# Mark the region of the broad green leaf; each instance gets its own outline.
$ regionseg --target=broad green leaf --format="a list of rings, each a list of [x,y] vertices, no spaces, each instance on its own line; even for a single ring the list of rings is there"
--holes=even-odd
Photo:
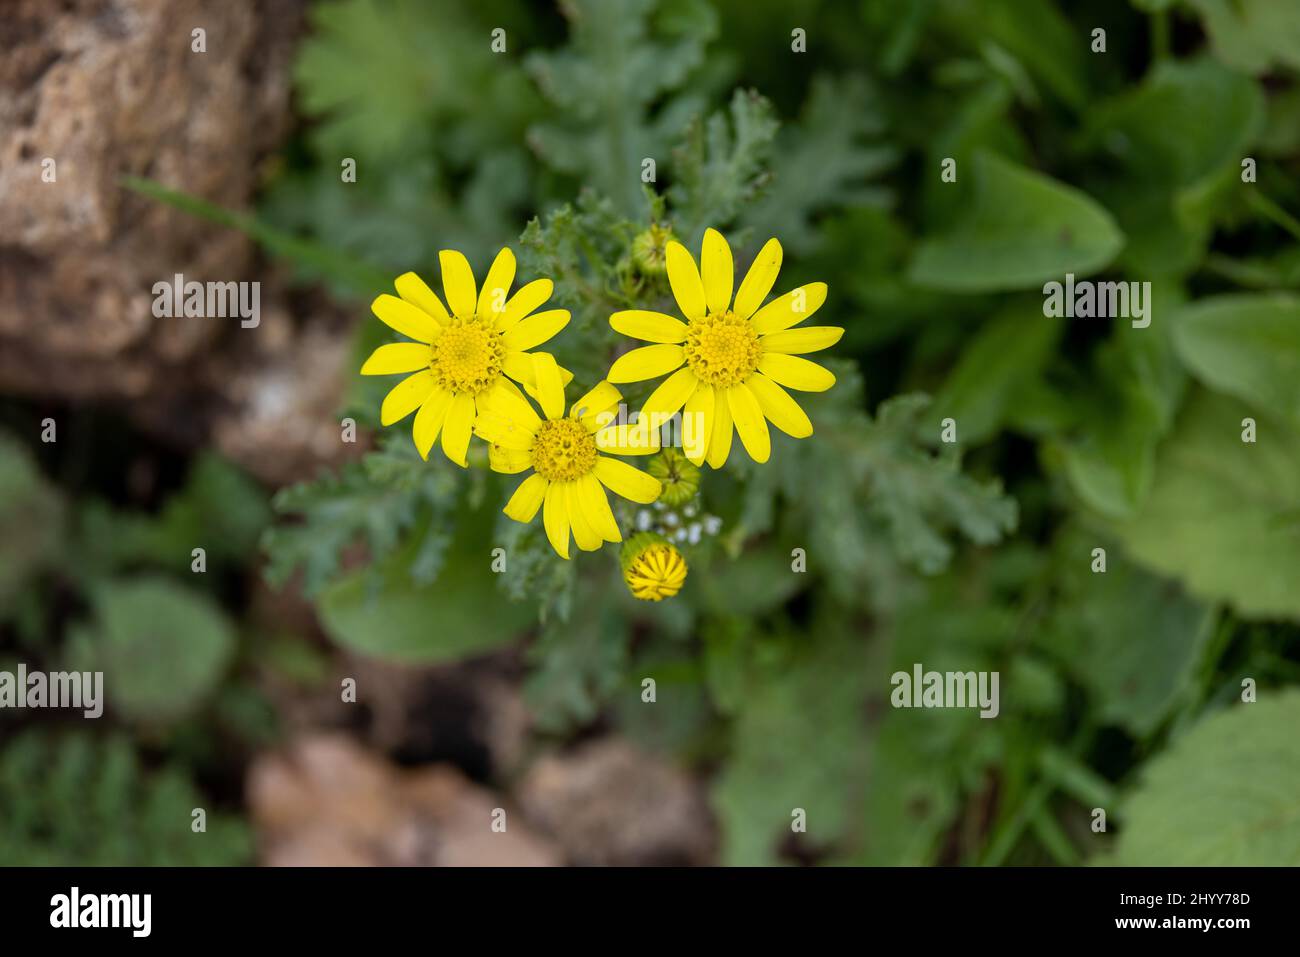
[[[1113,858],[1105,862],[1126,866],[1300,866],[1300,734],[1300,689],[1263,689],[1256,703],[1239,703],[1206,717],[1144,768],[1137,788],[1124,804],[1123,826]]]
[[[1128,239],[1122,259],[1127,270],[1138,275],[1185,275],[1199,263],[1221,210],[1240,191],[1239,164],[1259,130],[1264,115],[1263,98],[1257,83],[1205,56],[1197,60],[1164,62],[1155,67],[1141,83],[1090,109],[1082,143],[1090,150],[1087,185],[1116,215]]]
[[[1300,297],[1280,295],[1231,295],[1198,301],[1180,311],[1175,321],[1174,336],[1179,355],[1195,376],[1208,386],[1269,411],[1289,418],[1300,426]]]
[[[1172,426],[1185,391],[1187,377],[1174,351],[1170,324],[1164,316],[1182,299],[1182,289],[1172,284],[1154,283],[1151,299],[1151,325],[1140,329],[1120,320],[1111,337],[1098,349],[1092,371],[1072,398],[1079,416],[1074,434],[1063,450],[1065,472],[1073,488],[1089,507],[1114,517],[1130,515],[1143,504],[1151,488],[1157,444]]]
[[[975,157],[973,202],[970,211],[949,234],[923,241],[910,266],[909,279],[922,286],[969,292],[985,292],[1030,288],[1071,272],[1081,277],[1107,267],[1123,246],[1123,236],[1108,212],[1087,195],[1046,175],[1020,167],[993,154],[981,153]]]
[[[222,611],[205,595],[160,576],[106,581],[94,594],[95,624],[77,634],[68,653],[79,669],[105,672],[105,692],[113,708],[132,721],[167,722],[186,716],[200,707],[220,681],[235,652],[235,632]]]
[[[1100,722],[1118,724],[1140,739],[1149,736],[1190,690],[1195,671],[1212,632],[1213,609],[1187,596],[1178,586],[1146,571],[1125,557],[1120,549],[1099,536],[1075,529],[1062,534],[1055,545],[1060,595],[1049,626],[1040,639],[1042,648],[1057,657],[1087,689]],[[1106,571],[1093,572],[1093,548],[1106,548]]]
[[[1300,430],[1282,418],[1243,405],[1233,399],[1203,391],[1192,396],[1173,431],[1160,447],[1151,491],[1142,509],[1129,519],[1115,523],[1114,529],[1135,559],[1163,573],[1179,578],[1195,596],[1230,603],[1242,616],[1300,619],[1300,590],[1296,586],[1296,569],[1300,567]],[[1257,420],[1257,442],[1242,442],[1243,419]]]
[[[841,838],[853,822],[853,795],[861,786],[865,763],[865,729],[860,719],[865,691],[864,651],[852,635],[831,632],[815,643],[795,642],[790,661],[761,670],[747,689],[734,723],[731,756],[711,793],[723,830],[722,860],[729,865],[760,865],[774,863],[783,838],[790,835],[794,809],[803,808],[807,817],[807,844],[822,849]]]
[[[362,569],[340,578],[321,593],[317,605],[324,628],[333,640],[361,653],[395,661],[426,662],[452,660],[513,642],[535,618],[530,605],[503,600],[496,588],[496,575],[492,570],[491,516],[473,516],[466,510],[455,546],[431,584],[413,581],[409,570],[425,536],[417,533],[372,569]]]

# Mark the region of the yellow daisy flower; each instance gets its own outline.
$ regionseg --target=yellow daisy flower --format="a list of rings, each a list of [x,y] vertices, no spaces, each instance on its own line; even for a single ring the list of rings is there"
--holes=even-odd
[[[618,311],[609,318],[612,327],[623,334],[656,344],[632,350],[616,360],[608,375],[609,382],[624,383],[655,378],[677,369],[648,397],[641,416],[699,415],[707,439],[689,459],[697,465],[706,460],[714,469],[722,466],[729,455],[734,427],[751,458],[764,463],[771,453],[767,421],[796,439],[810,436],[814,430],[805,412],[783,387],[812,392],[828,390],[836,380],[830,370],[799,356],[831,347],[845,331],[837,327],[792,328],[813,314],[826,300],[827,285],[820,282],[808,284],[761,305],[775,283],[782,259],[782,249],[776,238],[767,241],[732,299],[734,268],[731,250],[722,235],[711,227],[704,234],[701,259],[702,275],[689,251],[677,241],[666,245],[666,263],[671,290],[686,322],[664,313],[640,310]]]
[[[659,498],[661,481],[622,461],[599,453],[648,454],[658,450],[643,432],[639,437],[608,423],[622,398],[618,390],[604,380],[574,403],[568,417],[564,417],[564,385],[554,358],[547,353],[534,354],[537,399],[546,418],[539,417],[527,399],[498,390],[477,416],[474,433],[490,442],[490,464],[495,471],[514,474],[532,468],[533,472],[518,486],[503,511],[521,524],[531,522],[541,507],[546,535],[560,557],[569,558],[570,532],[581,550],[598,550],[604,542],[619,542],[623,540],[604,489],[645,505]]]
[[[439,255],[444,291],[449,309],[413,271],[395,280],[396,296],[385,294],[374,299],[371,309],[381,321],[413,341],[380,345],[359,370],[364,375],[411,373],[388,393],[381,406],[381,425],[392,425],[414,412],[413,440],[424,460],[441,432],[442,448],[448,459],[466,468],[466,455],[477,410],[486,399],[500,393],[522,398],[516,381],[532,392],[535,387],[531,348],[548,341],[569,322],[569,311],[561,309],[533,312],[550,298],[554,283],[545,277],[528,283],[506,299],[517,269],[514,255],[508,247],[498,252],[480,292],[466,257],[456,250],[442,250]],[[559,375],[566,384],[573,376],[562,368]]]

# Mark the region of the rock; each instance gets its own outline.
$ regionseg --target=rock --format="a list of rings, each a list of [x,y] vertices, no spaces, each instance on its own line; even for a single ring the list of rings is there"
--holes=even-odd
[[[313,314],[294,316],[273,275],[260,268],[247,238],[121,187],[123,175],[142,176],[229,208],[246,208],[259,182],[262,163],[289,129],[290,62],[301,25],[303,0],[218,4],[197,0],[8,0],[0,33],[0,390],[46,399],[117,402],[144,427],[186,445],[208,440],[270,482],[280,483],[307,475],[346,452],[333,419],[345,379],[346,327],[325,303],[312,303]],[[197,281],[262,281],[262,323],[243,329],[237,319],[154,317],[152,285],[178,274]],[[192,30],[206,30],[206,53],[191,50]],[[43,182],[44,160],[53,160],[54,182]]]
[[[263,754],[251,766],[247,781],[247,797],[257,834],[261,863],[273,866],[545,866],[561,864],[561,855],[552,843],[534,835],[497,794],[473,783],[450,765],[438,765],[404,771],[341,735],[319,735],[301,739],[285,752]],[[496,808],[506,809],[506,831],[492,831]]]
[[[567,753],[542,757],[531,767],[518,792],[519,799],[529,820],[558,841],[572,863],[583,865],[698,865],[710,862],[715,844],[713,819],[697,783],[688,774],[612,736],[588,742]]]

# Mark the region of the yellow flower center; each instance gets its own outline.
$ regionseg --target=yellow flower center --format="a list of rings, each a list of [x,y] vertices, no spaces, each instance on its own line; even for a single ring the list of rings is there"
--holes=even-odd
[[[597,458],[597,449],[593,436],[576,420],[566,418],[545,421],[539,426],[532,451],[533,466],[537,473],[550,481],[567,482],[579,479],[594,468]]]
[[[720,314],[714,313],[690,322],[684,348],[687,364],[700,380],[712,386],[729,387],[745,381],[756,371],[762,355],[762,347],[749,322],[728,311]]]
[[[454,318],[446,325],[431,347],[430,367],[439,386],[455,393],[478,394],[495,383],[501,373],[505,352],[502,337],[487,320],[475,316],[467,319]]]
[[[650,546],[628,565],[625,574],[625,579],[634,597],[643,600],[657,601],[677,594],[684,583],[687,573],[687,566],[682,554],[670,545],[659,544]]]

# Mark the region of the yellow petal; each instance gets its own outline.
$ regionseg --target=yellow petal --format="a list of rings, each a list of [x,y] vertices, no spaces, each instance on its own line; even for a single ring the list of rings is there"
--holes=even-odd
[[[457,250],[444,250],[439,253],[444,293],[452,315],[466,319],[474,316],[477,305],[476,286],[472,270],[465,256]]]
[[[543,502],[550,483],[542,476],[535,473],[528,477],[518,486],[503,510],[506,515],[516,521],[526,524],[532,521]]]
[[[575,540],[581,550],[592,551],[599,549],[603,543],[603,537],[595,530],[582,507],[577,482],[569,482],[562,486],[571,526]]]
[[[546,342],[562,329],[569,322],[570,314],[568,310],[559,309],[537,313],[526,318],[516,324],[504,334],[503,343],[509,351],[523,351]]]
[[[455,395],[447,412],[441,434],[441,444],[445,455],[453,462],[463,467],[467,467],[466,456],[474,424],[475,408],[473,396],[463,393]]]
[[[599,429],[593,434],[598,449],[609,454],[634,456],[654,454],[660,449],[659,430],[648,428],[648,419],[640,419],[637,424],[615,423]]]
[[[760,338],[760,343],[765,351],[786,354],[798,354],[818,351],[830,347],[840,340],[845,331],[840,327],[807,327],[774,333]]]
[[[801,322],[813,315],[824,303],[827,295],[827,285],[822,282],[815,282],[797,288],[779,297],[757,311],[750,320],[752,329],[759,335],[778,332]]]
[[[721,468],[728,458],[732,442],[733,430],[733,420],[725,392],[717,390],[715,394],[713,421],[709,439],[708,464],[715,469]]]
[[[766,462],[770,455],[770,435],[761,409],[755,396],[744,383],[731,387],[726,393],[731,415],[744,447],[754,461],[758,463]]]
[[[829,389],[836,381],[834,374],[817,363],[795,356],[770,352],[764,354],[760,360],[758,369],[775,382],[785,387],[808,392],[820,392]]]
[[[378,347],[365,362],[359,372],[363,375],[380,375],[412,372],[428,367],[430,359],[430,347],[422,343],[392,343]]]
[[[662,313],[643,310],[627,310],[614,313],[610,317],[610,324],[617,331],[625,335],[650,342],[669,343],[680,343],[686,340],[687,326],[680,320]]]
[[[777,384],[763,374],[759,373],[750,377],[745,384],[756,398],[764,416],[783,432],[795,438],[804,438],[813,434],[813,427],[807,415],[793,398]]]
[[[474,434],[491,443],[513,451],[526,451],[532,448],[535,442],[535,435],[520,422],[494,411],[480,408],[475,417],[473,430]]]
[[[530,434],[535,433],[541,423],[541,419],[519,390],[507,379],[502,378],[490,388],[476,399],[476,408],[480,414],[490,411],[516,423]]]
[[[532,466],[531,453],[524,451],[507,449],[495,444],[489,444],[489,464],[491,469],[496,472],[506,474],[515,474],[524,471]]]
[[[415,272],[407,272],[396,279],[394,285],[400,297],[407,302],[415,306],[430,316],[440,325],[445,325],[450,319],[442,302],[424,281]]]
[[[734,312],[742,319],[746,319],[755,313],[771,290],[777,278],[782,261],[782,248],[777,239],[772,238],[764,246],[751,265],[735,297]]]
[[[657,387],[647,399],[641,413],[642,419],[649,419],[648,423],[652,428],[662,424],[668,418],[680,410],[700,383],[694,373],[688,368],[683,367],[676,372]]]
[[[711,430],[714,415],[715,391],[712,386],[701,384],[687,401],[683,411],[682,436],[683,452],[692,463],[698,466],[704,461],[709,449]]]
[[[624,498],[642,504],[648,504],[656,500],[662,491],[662,485],[660,480],[624,462],[604,455],[599,455],[593,470],[595,477],[608,488]]]
[[[594,474],[589,473],[581,478],[575,485],[583,512],[594,530],[607,542],[622,542],[622,536],[609,504],[606,491]]]
[[[480,316],[494,317],[504,311],[507,303],[509,290],[515,276],[516,262],[513,252],[509,247],[504,247],[499,252],[490,268],[478,297],[477,311]]]
[[[565,559],[569,559],[569,521],[564,498],[557,483],[551,483],[545,490],[543,517],[544,526],[548,539],[558,554]]]
[[[547,353],[534,353],[533,358],[537,397],[546,419],[557,419],[563,416],[564,408],[564,392],[559,369],[553,356]]]
[[[706,314],[706,302],[704,288],[694,260],[689,251],[680,242],[670,241],[665,248],[666,266],[670,284],[674,297],[683,316],[689,319],[700,319]]]
[[[524,391],[540,404],[540,395],[537,388],[536,371],[534,361],[534,356],[551,355],[547,353],[530,353],[514,351],[507,353],[503,362],[503,369],[508,377],[522,384]],[[567,386],[573,379],[573,373],[565,368],[557,365],[560,378],[561,389]]]
[[[387,426],[401,420],[421,406],[436,388],[432,372],[427,369],[416,373],[401,381],[386,395],[381,407],[381,424]]]
[[[428,455],[445,420],[447,411],[451,404],[453,396],[449,391],[435,387],[435,390],[420,407],[413,422],[413,439],[421,458],[427,461]]]
[[[602,380],[586,394],[572,404],[570,415],[584,425],[589,432],[594,432],[608,422],[607,414],[611,415],[616,412],[622,397],[618,389],[606,380]]]
[[[701,260],[701,270],[707,308],[710,313],[723,313],[729,308],[734,281],[734,265],[731,250],[724,237],[717,230],[710,228],[704,232]]]
[[[612,366],[608,374],[609,381],[623,383],[640,381],[660,376],[681,366],[686,359],[682,346],[675,344],[657,344],[634,349],[619,357]]]
[[[553,281],[545,278],[532,281],[525,285],[508,300],[506,307],[496,318],[496,328],[500,331],[506,331],[549,299],[553,291]]]
[[[382,294],[372,302],[371,311],[384,323],[399,333],[417,341],[428,344],[439,335],[441,328],[431,315],[407,302],[389,294]]]

